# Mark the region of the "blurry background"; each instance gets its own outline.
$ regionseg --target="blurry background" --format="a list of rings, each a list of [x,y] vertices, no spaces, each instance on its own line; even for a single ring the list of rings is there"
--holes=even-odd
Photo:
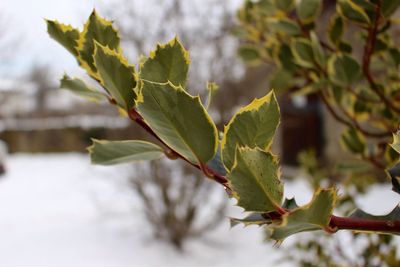
[[[268,92],[267,74],[271,71],[270,66],[247,67],[236,56],[238,41],[232,33],[236,25],[236,12],[242,0],[114,0],[110,1],[46,0],[6,0],[0,2],[0,139],[5,145],[0,146],[0,158],[6,171],[0,178],[0,266],[187,266],[228,266],[234,265],[255,266],[293,266],[295,264],[281,261],[284,250],[275,248],[272,243],[265,243],[263,230],[256,227],[237,227],[230,229],[228,216],[243,216],[241,209],[232,208],[234,202],[229,203],[222,189],[200,177],[199,173],[187,169],[181,164],[162,161],[112,167],[91,166],[85,151],[92,138],[116,140],[143,138],[143,132],[117,113],[107,102],[103,104],[88,102],[59,89],[59,80],[64,72],[73,75],[84,76],[71,55],[47,35],[44,18],[53,19],[81,28],[95,6],[99,14],[113,20],[121,32],[124,50],[131,63],[136,65],[138,56],[148,54],[158,42],[164,42],[178,35],[190,53],[191,65],[188,88],[193,92],[204,95],[207,81],[217,82],[220,89],[212,105],[212,115],[221,130],[238,107]],[[339,130],[325,115],[318,102],[312,99],[281,97],[283,122],[274,150],[283,155],[282,162],[287,166],[296,166],[299,152],[309,148],[315,149],[317,156],[338,157],[340,149],[329,144],[336,141]],[[400,200],[385,184],[372,190],[369,195],[359,201],[360,206],[371,212],[387,212]],[[299,204],[307,203],[312,196],[307,182],[297,179],[287,183],[285,195],[289,197],[295,195]],[[338,237],[339,246],[353,241],[345,234]],[[296,237],[286,240],[284,247],[296,241]],[[353,260],[356,256],[351,250],[346,257]],[[373,200],[385,198],[378,207]],[[283,173],[291,175],[291,168],[285,168]]]

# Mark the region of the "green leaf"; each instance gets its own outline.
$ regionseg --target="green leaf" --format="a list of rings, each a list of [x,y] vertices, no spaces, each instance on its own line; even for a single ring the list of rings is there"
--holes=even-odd
[[[244,224],[244,226],[255,225],[263,225],[268,223],[270,221],[265,218],[259,213],[251,213],[251,214],[242,219],[234,218],[230,218],[231,227],[233,227],[239,224]]]
[[[73,55],[76,57],[78,56],[78,49],[77,51],[78,42],[80,34],[78,29],[73,28],[72,26],[63,24],[56,21],[46,20],[48,33],[50,36],[52,38],[62,45],[65,48]]]
[[[217,153],[215,155],[207,164],[208,166],[219,174],[224,176],[228,173],[227,172],[223,164],[221,154],[221,147],[222,146],[218,145]]]
[[[107,165],[111,165],[123,163],[127,163],[135,161],[144,160],[150,160],[159,159],[163,154],[163,150],[158,146],[154,144],[148,142],[136,140],[128,141],[115,141],[99,140],[93,139],[93,144],[88,148],[90,155],[92,164]]]
[[[181,87],[174,86],[171,82],[162,84],[143,81],[143,84],[137,102],[137,109],[151,128],[166,144],[193,163],[205,163],[214,157],[217,149],[218,141],[218,136],[216,126],[201,103],[199,96],[194,97],[190,95]]]
[[[275,91],[282,91],[288,89],[292,84],[293,86],[293,75],[292,73],[285,70],[280,69],[275,72],[276,73],[271,74],[269,82],[269,86],[270,88],[274,88]]]
[[[80,96],[88,98],[95,101],[99,101],[103,100],[107,98],[107,95],[94,89],[89,86],[83,81],[80,79],[76,78],[72,78],[65,74],[61,80],[60,88],[67,89],[76,94]]]
[[[344,17],[349,20],[362,25],[367,25],[371,23],[370,19],[367,14],[362,7],[350,0],[338,0],[337,8],[339,13]]]
[[[291,45],[291,50],[293,54],[296,63],[301,66],[308,68],[312,68],[314,65],[314,55],[312,47],[310,42],[306,39],[302,38],[298,38],[293,41]]]
[[[393,134],[393,141],[390,145],[396,152],[400,154],[400,132]]]
[[[283,215],[281,224],[271,225],[270,229],[272,230],[271,238],[278,240],[282,240],[289,236],[300,232],[309,231],[322,230],[328,227],[336,200],[336,193],[335,189],[321,189],[316,191],[313,198],[309,204],[293,210]]]
[[[396,11],[400,4],[400,0],[381,0],[381,11],[384,17],[388,18]]]
[[[398,164],[388,170],[388,173],[391,179],[392,187],[392,191],[396,192],[396,193],[400,194],[400,164]]]
[[[120,51],[120,38],[118,33],[113,27],[111,22],[104,19],[97,15],[97,14],[94,10],[90,16],[84,27],[83,31],[78,42],[79,60],[82,67],[87,71],[90,76],[97,78],[96,69],[94,62],[93,56],[95,51],[95,41],[96,41],[103,46],[108,46],[112,50]]]
[[[247,211],[264,212],[275,211],[282,201],[283,193],[283,185],[280,179],[280,172],[277,158],[270,153],[257,148],[237,147],[235,162],[230,173],[228,175],[228,179],[231,185],[233,191],[233,195],[238,201],[238,205]]]
[[[129,64],[122,54],[108,48],[96,42],[95,45],[95,52],[94,57],[95,63],[101,83],[116,101],[119,106],[127,110],[133,107],[136,96],[134,89],[136,85],[136,81],[134,73],[134,67],[129,65]]]
[[[370,220],[387,221],[400,221],[400,207],[397,205],[391,212],[385,215],[373,215],[366,212],[360,209],[356,209],[354,212],[353,211],[349,217],[354,218]]]
[[[279,107],[274,93],[271,92],[261,99],[256,99],[246,106],[240,109],[233,117],[224,130],[224,135],[221,142],[222,156],[225,167],[229,170],[231,169],[234,163],[236,147],[239,146],[245,146],[253,148],[258,147],[265,150],[269,148],[271,144],[277,128],[279,124],[280,114]]]
[[[316,33],[312,31],[310,32],[311,44],[314,56],[315,61],[320,65],[318,66],[324,67],[326,63],[326,60],[324,51],[316,34],[314,34]]]
[[[344,25],[343,20],[341,16],[336,15],[331,18],[328,30],[329,35],[329,39],[333,44],[338,45],[340,42],[342,38],[344,31]]]
[[[322,5],[322,1],[320,0],[299,0],[296,7],[297,14],[300,20],[306,23],[309,23],[313,21],[318,15],[321,10]]]
[[[336,84],[340,86],[346,87],[351,85],[359,80],[361,76],[361,68],[357,61],[349,55],[345,54],[335,54],[329,59],[328,64],[328,72],[330,80]]]
[[[163,45],[158,44],[155,50],[151,52],[149,57],[144,63],[140,65],[140,78],[148,81],[153,82],[163,83],[170,82],[176,86],[180,85],[184,87],[186,82],[187,76],[188,71],[190,63],[188,53],[177,38],[175,38],[167,43]]]
[[[206,89],[208,93],[207,95],[207,99],[205,105],[206,109],[210,109],[209,108],[211,104],[212,100],[219,89],[219,87],[216,83],[212,82],[207,82],[207,84]]]
[[[294,197],[289,199],[287,198],[286,197],[282,206],[282,208],[289,210],[297,209],[299,207],[296,202],[295,198]]]
[[[366,148],[366,143],[365,139],[358,131],[353,128],[349,128],[345,130],[345,131],[342,135],[340,140],[343,146],[348,150],[356,154],[362,154],[365,152]]]
[[[268,26],[271,30],[276,32],[279,33],[284,33],[288,35],[299,35],[301,34],[301,30],[297,23],[294,22],[294,21],[287,18],[268,18],[267,20]]]
[[[274,3],[277,8],[285,12],[288,12],[292,10],[294,6],[294,0],[274,0]]]
[[[259,63],[261,59],[261,55],[257,47],[249,45],[244,45],[238,48],[238,56],[247,64],[257,64]]]

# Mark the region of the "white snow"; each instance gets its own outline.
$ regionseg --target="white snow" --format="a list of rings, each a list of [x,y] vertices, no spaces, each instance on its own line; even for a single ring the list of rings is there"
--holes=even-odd
[[[88,156],[83,154],[71,154],[27,155],[11,155],[6,163],[8,174],[0,179],[0,266],[15,267],[92,267],[144,267],[173,266],[177,267],[190,266],[247,266],[251,267],[264,266],[293,266],[287,263],[277,262],[282,256],[283,251],[263,241],[263,231],[257,227],[244,228],[240,226],[230,229],[228,219],[216,230],[208,234],[199,240],[191,240],[187,245],[185,253],[180,253],[164,243],[152,239],[150,228],[142,216],[140,204],[126,184],[127,166],[105,167],[93,166],[89,164]],[[361,202],[378,206],[382,204],[394,206],[399,200],[398,195],[388,193],[390,187],[379,187],[370,194],[369,199]],[[298,202],[303,204],[309,201],[311,194],[304,182],[287,183],[285,195],[289,197],[295,195]],[[230,214],[241,214],[238,209],[232,208]]]

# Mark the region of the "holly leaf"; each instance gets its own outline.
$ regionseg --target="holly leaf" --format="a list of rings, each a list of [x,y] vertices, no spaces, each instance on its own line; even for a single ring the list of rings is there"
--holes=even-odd
[[[271,238],[278,240],[282,240],[289,236],[300,232],[309,231],[322,230],[329,226],[330,219],[336,200],[336,190],[331,188],[332,189],[320,189],[315,192],[313,198],[309,204],[298,208],[291,211],[282,216],[282,220],[281,223],[270,226],[271,234]]]
[[[302,38],[296,38],[291,44],[291,50],[293,54],[296,63],[302,67],[311,68],[314,66],[314,54],[311,42],[306,39]]]
[[[218,136],[216,126],[202,104],[198,96],[194,97],[189,94],[180,86],[176,86],[171,83],[164,83],[164,84],[142,81],[142,87],[137,102],[137,107],[138,111],[143,117],[146,122],[152,129],[166,144],[193,163],[205,163],[212,159],[216,153],[218,144]]]
[[[282,203],[282,208],[289,210],[291,210],[295,209],[299,207],[296,202],[295,198],[294,197],[289,199],[287,198],[285,198],[283,205]]]
[[[127,110],[133,107],[136,96],[134,89],[136,85],[136,81],[134,73],[134,67],[129,65],[129,64],[122,54],[100,44],[96,42],[95,47],[94,61],[98,74],[101,83],[116,101],[119,106],[124,109]]]
[[[299,0],[301,1],[297,1],[297,5],[296,8],[297,14],[300,20],[306,23],[308,23],[312,22],[319,13],[321,10],[322,1],[320,0]]]
[[[400,0],[382,0],[381,3],[381,11],[384,17],[388,18],[396,11],[400,4]]]
[[[242,219],[234,218],[230,218],[230,223],[232,228],[233,227],[239,224],[244,224],[244,226],[254,225],[258,225],[260,226],[266,224],[270,221],[263,217],[262,214],[258,213],[251,213],[251,214]]]
[[[259,50],[256,46],[248,45],[242,45],[244,46],[240,46],[238,50],[238,55],[246,64],[253,65],[253,64],[256,65],[260,62],[262,56]]]
[[[353,58],[349,55],[345,54],[335,54],[329,59],[328,64],[328,72],[330,80],[339,86],[346,87],[351,85],[359,80],[361,76],[361,68],[358,62]]]
[[[282,201],[283,193],[283,185],[280,179],[280,172],[277,158],[270,153],[257,148],[241,147],[237,147],[235,161],[231,171],[227,177],[231,185],[233,196],[238,200],[238,205],[247,211],[264,212],[275,211]]]
[[[216,83],[212,82],[207,82],[206,88],[207,92],[208,92],[206,101],[205,105],[206,109],[210,109],[209,108],[214,97],[218,91],[219,90],[219,86]]]
[[[278,33],[284,33],[288,35],[299,35],[301,34],[301,30],[298,24],[297,25],[294,21],[287,18],[277,18],[273,17],[267,19],[268,27],[272,30]]]
[[[330,21],[328,31],[329,35],[329,39],[334,45],[338,45],[340,42],[342,38],[344,31],[344,25],[343,20],[341,16],[335,15],[337,16],[333,16]]]
[[[215,155],[207,164],[208,166],[219,174],[224,176],[228,173],[227,172],[222,161],[221,152],[221,148],[219,144],[218,147],[217,152]]]
[[[340,14],[347,19],[361,25],[367,25],[371,23],[370,19],[367,14],[362,7],[358,5],[351,0],[338,0],[338,4],[336,5],[338,13]]]
[[[89,86],[83,81],[80,79],[76,78],[72,78],[65,74],[61,80],[60,88],[67,89],[74,93],[74,94],[96,101],[101,101],[107,98],[107,94],[100,92],[93,88]]]
[[[188,53],[177,38],[175,38],[167,43],[163,45],[157,45],[157,48],[151,52],[149,58],[145,62],[140,65],[140,78],[152,82],[165,83],[170,82],[176,86],[180,86],[185,87],[190,61],[189,58]]]
[[[349,217],[354,218],[369,220],[389,221],[400,221],[400,208],[398,204],[391,212],[385,215],[373,215],[366,212],[360,209],[357,209],[351,213]]]
[[[113,28],[112,22],[108,21],[101,17],[97,15],[95,9],[91,14],[88,20],[84,26],[84,30],[80,36],[78,43],[78,47],[79,55],[78,59],[81,65],[88,73],[91,77],[97,78],[97,70],[95,65],[93,56],[95,52],[95,41],[96,41],[103,46],[107,46],[111,50],[120,51],[120,38],[117,30]]]
[[[80,35],[80,34],[79,30],[72,27],[73,26],[63,24],[58,22],[59,21],[46,20],[47,27],[47,31],[51,38],[55,40],[59,43],[65,48],[73,55],[76,57],[78,56],[78,49],[77,51],[78,42]]]
[[[356,154],[362,154],[365,152],[366,148],[366,143],[365,139],[358,131],[353,128],[349,128],[345,130],[345,131],[342,135],[340,141],[343,146],[349,151]]]
[[[388,170],[388,173],[391,179],[392,187],[392,191],[396,192],[396,193],[400,194],[400,164],[398,164]]]
[[[240,109],[233,117],[224,130],[224,135],[221,143],[222,157],[225,167],[229,170],[231,169],[234,163],[236,147],[239,146],[246,146],[251,148],[258,147],[265,150],[269,148],[271,144],[277,128],[279,124],[280,113],[278,104],[274,92],[271,92],[261,99],[256,99],[246,106]]]
[[[390,145],[396,152],[400,154],[400,132],[398,133],[393,134],[393,141]]]
[[[105,165],[111,165],[123,163],[127,163],[135,161],[146,160],[153,160],[158,159],[163,156],[163,150],[158,146],[154,144],[147,142],[138,140],[126,141],[115,141],[99,140],[93,139],[93,144],[88,148],[90,155],[92,164]]]

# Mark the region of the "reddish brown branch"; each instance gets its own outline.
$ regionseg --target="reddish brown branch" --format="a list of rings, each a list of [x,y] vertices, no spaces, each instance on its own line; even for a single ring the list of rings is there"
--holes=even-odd
[[[365,129],[361,127],[361,125],[353,118],[347,113],[345,111],[345,115],[350,119],[350,121],[344,118],[338,114],[330,103],[326,96],[325,96],[323,92],[318,93],[324,104],[327,108],[329,112],[337,121],[342,123],[349,127],[353,127],[357,129],[359,131],[366,136],[373,138],[379,138],[390,137],[393,133],[389,131],[381,132],[372,132]]]
[[[400,221],[393,221],[371,220],[354,218],[344,217],[339,217],[332,214],[329,225],[334,231],[341,230],[367,231],[379,232],[390,233],[400,233]]]
[[[399,114],[400,114],[400,108],[396,106],[389,100],[381,89],[376,83],[374,79],[370,69],[371,57],[375,50],[376,38],[381,17],[381,1],[377,1],[375,8],[376,17],[372,25],[368,29],[368,34],[366,43],[364,47],[363,58],[363,72],[371,88],[376,94],[390,109]]]

